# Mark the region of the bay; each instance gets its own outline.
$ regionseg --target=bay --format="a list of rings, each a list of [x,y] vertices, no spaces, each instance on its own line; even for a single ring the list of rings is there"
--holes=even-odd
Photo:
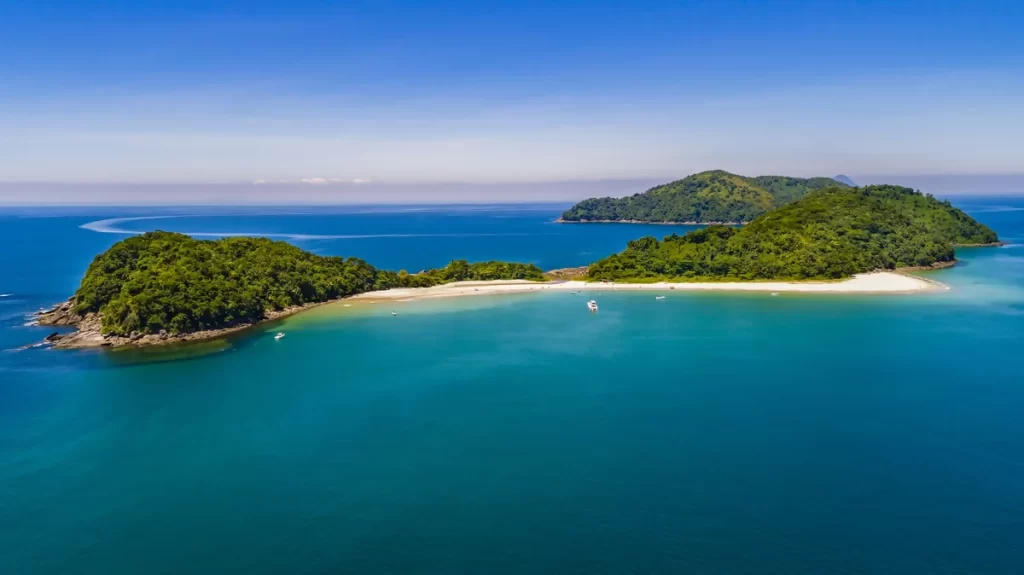
[[[552,224],[562,206],[368,206],[356,208],[115,208],[20,209],[0,211],[0,392],[0,573],[674,572],[791,573],[1016,572],[1024,550],[1024,419],[1020,352],[1024,339],[1024,200],[1009,198],[963,198],[953,200],[1014,244],[999,248],[958,250],[961,265],[928,276],[952,287],[948,292],[912,296],[674,293],[659,301],[649,294],[595,290],[584,297],[555,293],[319,308],[186,355],[16,350],[41,339],[48,330],[24,326],[26,313],[69,296],[92,257],[129,232],[160,228],[202,235],[265,233],[323,254],[356,255],[378,266],[419,270],[457,258],[527,260],[547,269],[586,264],[637,237],[686,231],[664,226]],[[599,299],[600,314],[586,313],[587,298]]]

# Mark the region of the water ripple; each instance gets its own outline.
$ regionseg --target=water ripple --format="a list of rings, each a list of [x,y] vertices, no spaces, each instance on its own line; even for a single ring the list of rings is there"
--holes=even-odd
[[[200,231],[198,232],[179,232],[194,237],[249,237],[254,236],[295,240],[349,239],[400,238],[443,237],[485,237],[538,235],[527,233],[426,233],[370,234],[312,234],[290,233],[241,232]],[[196,215],[167,215],[165,216],[148,216],[113,218],[94,221],[81,225],[80,228],[102,233],[129,235],[138,235],[147,231],[124,229],[118,224],[134,221],[196,217],[213,217]]]

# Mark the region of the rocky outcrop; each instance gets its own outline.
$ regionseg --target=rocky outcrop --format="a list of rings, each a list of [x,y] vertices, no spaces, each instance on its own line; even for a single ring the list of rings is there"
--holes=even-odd
[[[264,319],[254,323],[243,323],[219,329],[207,330],[172,335],[165,330],[152,334],[133,332],[127,336],[107,335],[102,334],[102,315],[98,313],[78,314],[74,311],[74,302],[73,298],[49,310],[38,312],[36,316],[38,325],[75,327],[76,331],[69,333],[54,332],[45,338],[44,342],[51,344],[55,347],[71,349],[82,348],[158,345],[215,339],[236,332],[244,330],[264,321],[279,319],[306,309],[330,302],[320,302],[291,307],[281,310],[266,310]]]
[[[73,326],[78,324],[84,318],[74,311],[75,303],[73,298],[59,304],[50,310],[43,311],[36,314],[36,320],[39,325],[62,326]]]
[[[580,266],[582,267],[563,268],[552,270],[545,272],[545,275],[550,278],[562,280],[580,279],[586,277],[589,270],[589,266]]]

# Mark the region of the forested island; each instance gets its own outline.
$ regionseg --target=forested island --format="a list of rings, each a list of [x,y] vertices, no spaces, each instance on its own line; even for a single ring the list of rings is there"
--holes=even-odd
[[[427,288],[460,281],[575,279],[591,281],[654,282],[739,282],[761,280],[834,280],[866,272],[952,264],[955,246],[997,244],[997,234],[949,203],[907,188],[885,185],[857,188],[839,185],[818,189],[759,216],[741,228],[716,224],[682,235],[671,234],[660,241],[652,236],[630,241],[624,251],[602,259],[585,268],[560,270],[547,276],[535,265],[495,261],[472,263],[458,259],[445,267],[413,273],[380,270],[360,259],[320,256],[278,240],[238,237],[202,241],[182,234],[156,231],[122,240],[93,260],[73,298],[38,317],[41,324],[77,326],[78,332],[68,336],[57,334],[47,338],[65,347],[162,343],[209,338],[320,303],[374,291],[398,288]],[[775,182],[776,191],[800,189],[807,184]]]
[[[823,177],[806,179],[781,176],[746,177],[719,170],[702,172],[625,198],[595,198],[584,200],[563,213],[560,222],[712,223],[735,224],[748,222],[770,210],[784,205],[803,197],[812,191],[824,188],[847,185],[833,179]]]
[[[880,185],[860,188],[834,187],[823,189],[758,217],[742,228],[716,225],[682,235],[669,235],[660,241],[652,236],[631,241],[625,251],[597,261],[589,267],[589,279],[626,281],[695,280],[839,279],[859,273],[900,268],[933,266],[954,262],[954,245],[987,245],[999,242],[996,233],[949,203],[900,186]]]
[[[88,268],[78,290],[68,302],[38,317],[42,325],[74,325],[103,337],[106,342],[116,345],[131,342],[153,343],[190,334],[212,332],[248,325],[295,309],[369,291],[403,287],[426,287],[463,280],[544,280],[543,272],[535,265],[494,261],[470,263],[464,260],[454,261],[445,267],[413,274],[379,269],[357,258],[319,256],[287,243],[263,238],[235,237],[202,241],[183,234],[155,231],[122,240],[94,259]]]

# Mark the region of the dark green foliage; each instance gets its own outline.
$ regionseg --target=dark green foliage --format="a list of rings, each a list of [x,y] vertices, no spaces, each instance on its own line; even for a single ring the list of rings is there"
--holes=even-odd
[[[996,233],[949,204],[899,186],[869,186],[864,188],[830,188],[815,192],[800,200],[762,215],[741,229],[718,225],[679,236],[670,234],[661,243],[650,237],[630,242],[626,250],[597,262],[589,268],[590,279],[644,280],[667,279],[834,279],[872,270],[925,265],[954,260],[954,245],[998,242]]]
[[[596,198],[585,200],[572,207],[561,216],[564,221],[621,221],[731,223],[747,222],[771,209],[791,202],[814,190],[843,185],[829,178],[813,178],[807,179],[776,176],[744,177],[719,170],[699,173],[677,181],[655,187],[645,192],[624,198]]]
[[[76,294],[76,309],[79,313],[102,312],[104,332],[109,334],[154,333],[165,329],[172,334],[227,327],[263,319],[266,311],[328,300],[374,290],[395,287],[422,287],[460,280],[521,279],[542,280],[542,271],[533,265],[498,262],[468,263],[461,259],[443,268],[416,275],[379,270],[360,259],[318,256],[286,243],[262,238],[227,238],[214,241],[194,239],[186,235],[164,232],[153,232],[121,241],[93,260]]]

